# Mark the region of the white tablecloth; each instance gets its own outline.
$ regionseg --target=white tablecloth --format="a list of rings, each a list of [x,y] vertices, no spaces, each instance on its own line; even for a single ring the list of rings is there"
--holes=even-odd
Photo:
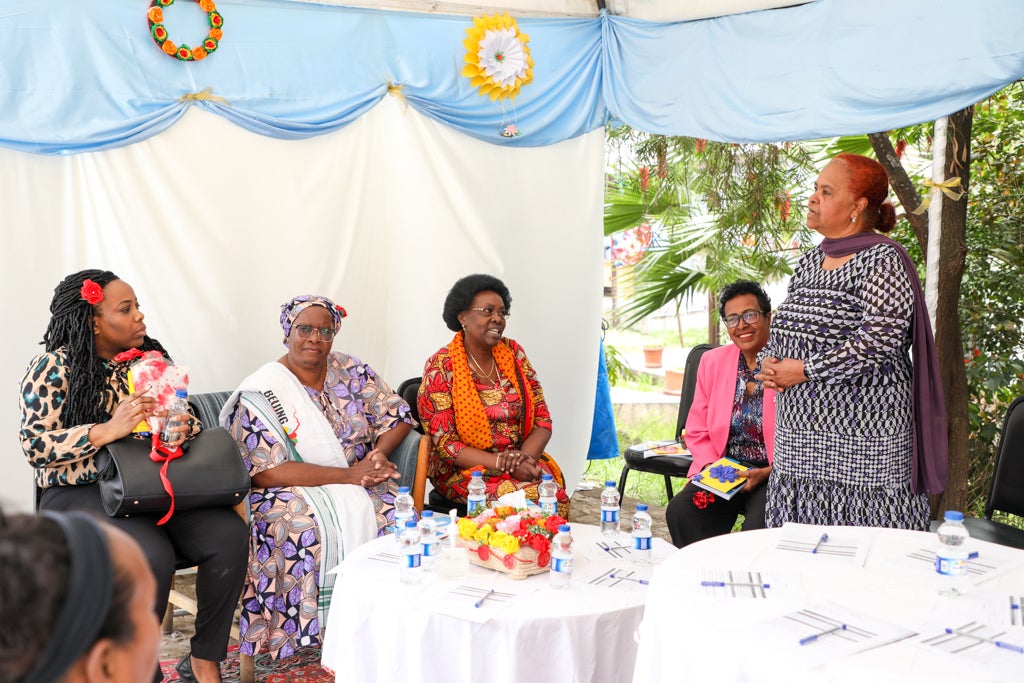
[[[640,641],[634,678],[638,682],[816,681],[901,681],[971,681],[1024,681],[1024,655],[968,635],[945,634],[945,627],[1019,646],[1024,645],[1021,602],[1024,598],[1024,551],[973,540],[970,547],[980,554],[971,564],[973,578],[968,592],[953,598],[940,596],[930,554],[936,543],[934,534],[896,530],[788,525],[783,528],[723,535],[681,549],[657,567],[649,589],[647,607],[639,632]],[[748,586],[708,587],[700,584],[706,580],[768,584],[768,588]],[[800,645],[800,639],[839,624],[848,624],[848,628]],[[818,554],[809,551],[823,532],[830,536]]]
[[[457,683],[475,681],[519,683],[615,681],[632,681],[636,652],[635,631],[641,619],[648,587],[635,582],[607,580],[607,572],[615,570],[649,578],[652,568],[640,569],[627,559],[615,559],[596,545],[603,539],[597,527],[572,524],[575,563],[572,586],[564,590],[550,589],[548,572],[511,582],[503,574],[473,565],[467,578],[445,580],[431,574],[420,587],[401,584],[397,565],[380,558],[381,553],[397,554],[397,542],[389,536],[362,546],[341,564],[324,637],[322,664],[335,672],[337,683],[383,681]],[[472,607],[474,599],[450,593],[471,584],[519,594],[505,603],[487,600],[483,612]],[[660,539],[654,539],[656,563],[676,550]],[[630,536],[624,532],[614,539],[624,546],[630,544]]]

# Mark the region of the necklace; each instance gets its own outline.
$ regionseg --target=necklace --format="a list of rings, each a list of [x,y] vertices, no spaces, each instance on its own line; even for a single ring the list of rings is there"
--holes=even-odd
[[[492,354],[491,358],[492,362],[490,371],[485,373],[477,360],[470,350],[467,347],[466,350],[472,363],[475,367],[480,376],[488,380],[490,380],[496,368],[496,362]]]

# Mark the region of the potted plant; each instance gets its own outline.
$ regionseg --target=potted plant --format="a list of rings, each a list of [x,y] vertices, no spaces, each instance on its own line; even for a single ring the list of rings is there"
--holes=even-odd
[[[681,394],[684,377],[684,368],[666,368],[664,380],[664,393],[677,396]]]
[[[645,367],[650,368],[660,368],[662,365],[662,356],[664,348],[661,344],[652,344],[643,346],[644,360]]]

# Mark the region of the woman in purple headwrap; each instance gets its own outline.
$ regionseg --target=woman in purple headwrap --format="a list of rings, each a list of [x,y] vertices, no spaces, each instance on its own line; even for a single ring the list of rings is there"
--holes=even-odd
[[[373,369],[355,357],[330,349],[346,311],[323,296],[303,295],[283,304],[280,318],[287,352],[246,378],[225,405],[220,418],[238,444],[253,481],[250,506],[252,516],[249,572],[242,599],[240,652],[249,655],[268,650],[273,659],[290,656],[300,647],[319,647],[336,574],[329,573],[351,549],[381,534],[394,519],[394,502],[399,474],[387,456],[400,444],[411,428],[410,408]]]

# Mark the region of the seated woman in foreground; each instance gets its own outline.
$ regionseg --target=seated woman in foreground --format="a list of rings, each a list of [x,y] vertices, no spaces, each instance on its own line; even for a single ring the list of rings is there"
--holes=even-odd
[[[140,547],[129,535],[82,512],[47,512],[37,515],[0,513],[0,622],[6,626],[4,638],[0,639],[0,681],[19,683],[137,683],[151,679],[158,662],[160,642],[159,622],[153,608],[157,584]]]
[[[352,356],[331,349],[345,311],[323,296],[303,295],[283,304],[280,319],[288,352],[246,378],[224,406],[220,418],[238,444],[254,485],[250,496],[251,528],[249,573],[243,593],[240,623],[242,655],[268,651],[273,659],[291,656],[299,647],[319,647],[336,574],[329,573],[351,549],[382,534],[393,521],[398,469],[387,457],[411,430],[410,408],[371,367]]]
[[[450,501],[465,504],[471,468],[483,468],[488,502],[517,489],[524,490],[528,499],[537,502],[537,487],[544,473],[551,473],[559,486],[558,514],[568,520],[569,504],[560,467],[543,451],[551,436],[552,421],[536,374],[520,344],[503,336],[512,301],[508,289],[498,278],[486,274],[464,276],[453,285],[444,302],[443,319],[455,335],[452,341],[428,359],[418,397],[418,411],[421,422],[432,443],[429,476],[435,489]]]
[[[743,530],[765,528],[766,484],[773,462],[775,416],[775,392],[764,389],[762,382],[754,376],[760,372],[757,356],[768,340],[771,306],[770,299],[760,286],[753,282],[741,280],[728,285],[719,296],[719,315],[726,325],[732,344],[710,350],[701,357],[694,398],[686,420],[685,443],[694,460],[687,475],[692,478],[724,455],[751,468],[744,474],[749,478],[743,489],[728,501],[690,482],[670,501],[666,511],[666,521],[674,545],[681,547],[700,540],[730,532],[740,514],[744,515]]]

